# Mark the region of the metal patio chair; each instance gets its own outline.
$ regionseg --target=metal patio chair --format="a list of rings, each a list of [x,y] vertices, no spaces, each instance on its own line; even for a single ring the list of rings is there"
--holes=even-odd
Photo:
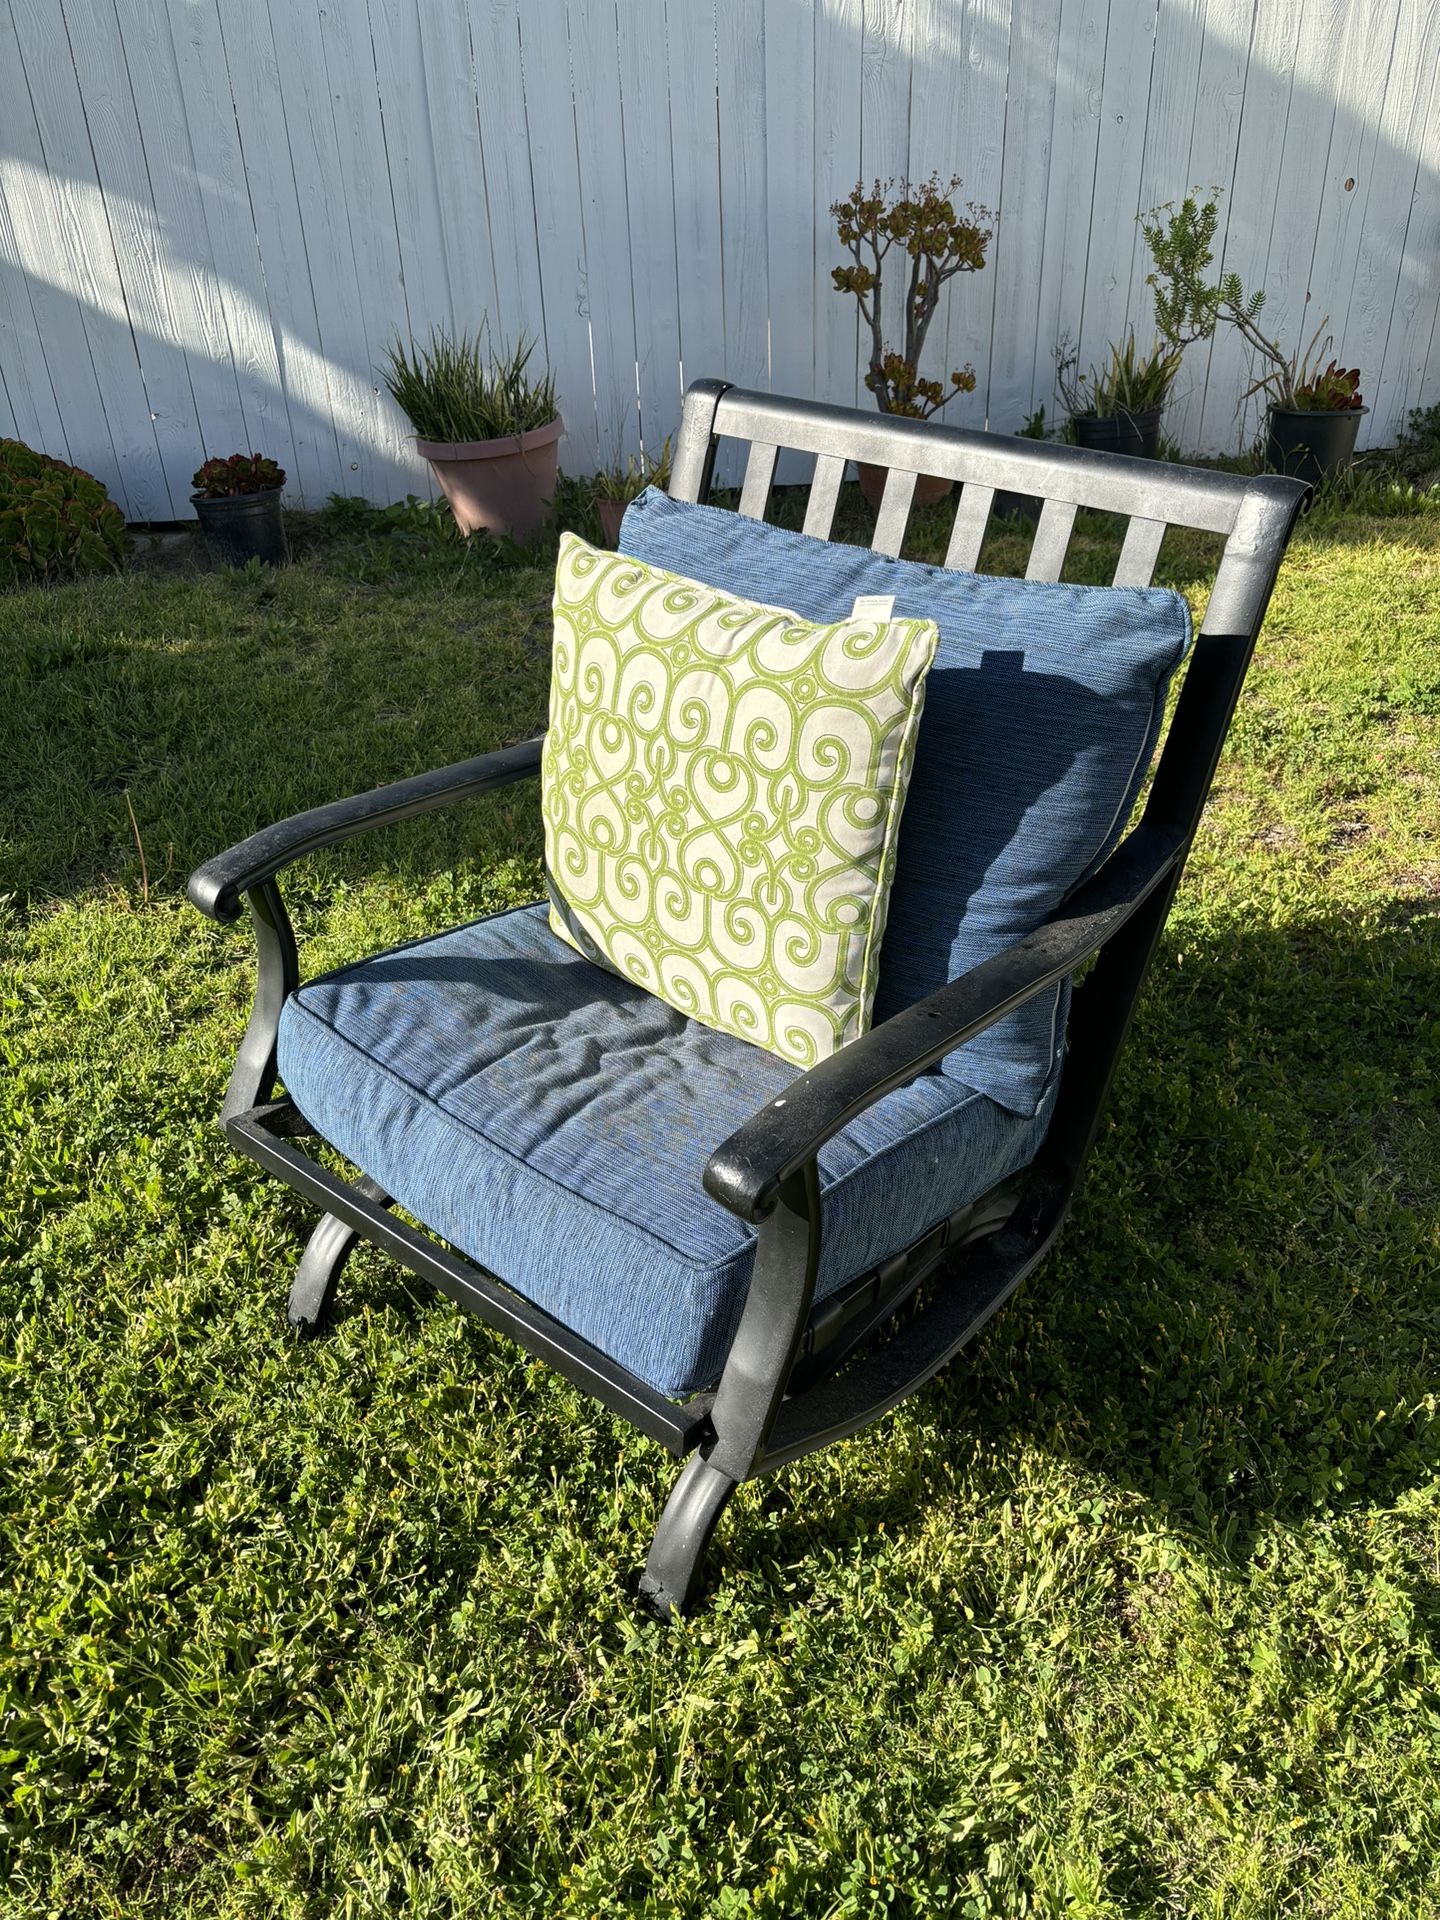
[[[1128,517],[1114,584],[1148,585],[1168,525],[1223,535],[1223,554],[1140,820],[1043,925],[788,1083],[711,1151],[702,1182],[712,1201],[759,1231],[747,1293],[714,1389],[670,1397],[440,1240],[391,1217],[391,1195],[367,1174],[346,1182],[296,1144],[314,1130],[291,1098],[277,1098],[277,1038],[286,1007],[301,986],[295,945],[276,877],[315,850],[538,775],[540,738],[302,813],[263,830],[194,872],[189,897],[206,915],[230,923],[247,907],[260,952],[256,998],[220,1117],[229,1142],[323,1210],[289,1294],[292,1326],[318,1328],[356,1239],[366,1238],[686,1461],[655,1531],[641,1588],[664,1616],[693,1603],[709,1538],[735,1486],[854,1433],[912,1394],[957,1354],[1038,1264],[1057,1236],[1085,1167],[1121,1048],[1188,852],[1305,488],[1289,478],[1235,476],[801,402],[700,381],[686,395],[669,493],[683,502],[706,499],[719,440],[749,442],[738,513],[763,519],[780,449],[816,456],[803,530],[828,540],[847,459],[888,469],[872,547],[898,556],[920,471],[960,483],[946,568],[974,569],[997,489],[1043,502],[1025,576],[1057,581],[1080,506]],[[817,1155],[842,1129],[995,1022],[1090,962],[1073,1000],[1054,1114],[1026,1166],[816,1304],[822,1211]],[[898,1326],[886,1328],[943,1260],[948,1268]],[[423,1219],[424,1208],[401,1192],[399,1202]]]

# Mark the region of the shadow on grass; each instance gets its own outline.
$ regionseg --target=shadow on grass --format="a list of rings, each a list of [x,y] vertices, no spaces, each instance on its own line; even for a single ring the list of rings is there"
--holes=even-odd
[[[779,1539],[834,1545],[919,1520],[931,1504],[953,1497],[955,1465],[1024,1442],[1150,1504],[1158,1521],[1227,1558],[1244,1556],[1262,1524],[1398,1503],[1440,1470],[1435,1394],[1440,1349],[1440,900],[1417,897],[1374,917],[1325,915],[1279,927],[1172,928],[1156,964],[1077,1206],[1054,1254],[968,1350],[913,1404],[922,1431],[946,1436],[933,1458],[898,1432],[896,1475],[868,1498],[800,1508],[781,1523]]]

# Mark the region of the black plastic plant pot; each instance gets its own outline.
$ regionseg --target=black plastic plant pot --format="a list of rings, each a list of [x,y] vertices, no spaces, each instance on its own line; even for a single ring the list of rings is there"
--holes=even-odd
[[[284,565],[288,556],[281,506],[281,487],[255,493],[209,498],[196,494],[191,496],[211,557],[219,564],[242,567],[253,558],[272,566]]]
[[[1084,448],[1152,459],[1158,458],[1160,426],[1163,408],[1158,406],[1133,413],[1124,411],[1105,416],[1081,414],[1072,415],[1077,444]]]
[[[1273,471],[1297,478],[1317,488],[1328,476],[1347,467],[1353,459],[1360,421],[1369,410],[1365,407],[1335,410],[1303,410],[1272,407],[1268,417],[1267,466]]]

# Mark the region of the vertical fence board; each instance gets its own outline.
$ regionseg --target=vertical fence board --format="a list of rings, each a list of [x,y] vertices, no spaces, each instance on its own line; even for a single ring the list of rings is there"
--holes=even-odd
[[[567,431],[560,456],[567,469],[581,473],[595,470],[602,458],[595,402],[585,245],[569,44],[563,10],[544,0],[523,0],[520,6],[521,56],[534,187],[546,345],[551,369],[557,382]]]
[[[816,205],[813,175],[816,16],[788,0],[765,0],[765,137],[767,184],[767,265],[770,383],[775,391],[807,398],[814,396],[816,304],[826,296],[821,281],[822,259],[828,258],[827,216]],[[807,457],[782,452],[776,475],[781,485],[807,479],[812,463]]]
[[[1047,187],[1033,390],[1036,402],[1058,416],[1059,402],[1055,372],[1055,350],[1067,336],[1074,345],[1083,307],[1092,195],[1099,141],[1109,0],[1065,0],[1061,20],[1052,129],[1051,163]]]
[[[1050,169],[1061,17],[1060,0],[1014,0],[1001,201],[987,276],[993,280],[992,339],[985,413],[990,428],[1007,433],[1020,427],[1043,397],[1035,394],[1035,343],[1031,316],[1038,311],[1045,249],[1046,183]],[[1015,324],[1015,316],[1025,316],[1028,324]]]
[[[586,270],[586,297],[592,344],[599,462],[604,465],[620,464],[639,439],[636,339],[615,0],[570,0],[570,34],[575,87],[575,126],[578,152],[587,156],[579,171]]]
[[[861,0],[830,0],[815,8],[814,125],[813,173],[816,208],[817,269],[814,396],[848,405],[865,396],[860,371],[868,355],[854,298],[835,290],[830,277],[834,267],[846,263],[828,209],[847,196],[862,178],[861,129]]]
[[[300,205],[301,184],[290,155],[289,133],[279,87],[277,54],[267,9],[248,0],[215,0],[217,29],[231,93],[231,101],[280,377],[284,384],[299,465],[298,486],[307,504],[317,507],[331,492],[357,493],[359,463],[349,419],[341,430],[332,393],[331,368],[321,327]]]

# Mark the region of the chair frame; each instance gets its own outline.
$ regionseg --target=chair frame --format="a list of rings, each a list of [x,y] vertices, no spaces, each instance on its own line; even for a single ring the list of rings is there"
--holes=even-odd
[[[302,1331],[319,1329],[352,1246],[363,1237],[530,1351],[686,1462],[660,1517],[640,1588],[666,1618],[693,1604],[713,1529],[737,1485],[854,1433],[915,1392],[960,1351],[1039,1263],[1057,1237],[1085,1168],[1122,1046],[1196,830],[1287,542],[1307,490],[1291,478],[1238,476],[791,400],[704,380],[686,392],[669,492],[685,502],[706,499],[721,438],[749,442],[738,512],[763,518],[782,448],[816,456],[803,530],[828,539],[847,459],[888,470],[871,546],[898,556],[921,471],[961,485],[946,567],[975,567],[997,490],[1040,498],[1042,505],[1025,577],[1058,580],[1079,506],[1128,516],[1114,584],[1148,585],[1167,525],[1209,530],[1226,540],[1208,605],[1140,819],[1099,869],[1037,930],[801,1075],[714,1151],[703,1176],[709,1194],[759,1231],[754,1269],[740,1324],[716,1390],[673,1402],[445,1245],[391,1217],[388,1197],[370,1179],[342,1180],[294,1143],[313,1131],[290,1100],[276,1097],[276,1040],[282,1007],[301,982],[296,947],[276,876],[307,853],[537,775],[541,738],[308,811],[263,830],[196,870],[188,887],[194,905],[224,923],[248,909],[258,947],[257,994],[219,1117],[230,1143],[322,1209],[290,1290],[288,1320]],[[812,1301],[822,1234],[817,1152],[859,1113],[1085,962],[1094,962],[1072,996],[1067,1057],[1053,1120],[1031,1166],[818,1306]],[[952,1264],[943,1286],[887,1340],[872,1341],[941,1261]]]

